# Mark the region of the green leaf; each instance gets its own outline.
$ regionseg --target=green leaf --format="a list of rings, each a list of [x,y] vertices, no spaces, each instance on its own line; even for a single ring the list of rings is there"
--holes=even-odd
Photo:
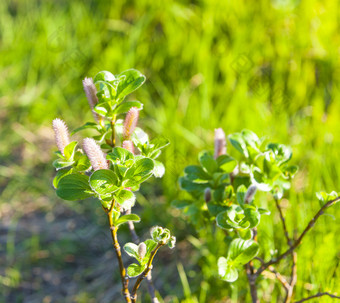
[[[237,161],[233,158],[227,155],[220,155],[216,160],[219,167],[221,169],[225,172],[230,173],[235,169],[237,165]]]
[[[139,260],[138,247],[138,245],[128,242],[130,243],[126,243],[123,248],[126,253],[130,256],[137,259],[138,260]]]
[[[153,160],[154,164],[153,174],[156,178],[160,178],[164,175],[165,171],[165,168],[162,162],[155,160]]]
[[[263,208],[259,208],[257,209],[260,214],[263,215],[269,215],[272,213],[268,210]]]
[[[126,176],[123,178],[128,179],[123,183],[124,187],[130,187],[135,186],[143,182],[151,176],[154,168],[154,161],[148,158],[141,158],[136,161],[135,162],[133,166],[126,172]]]
[[[85,175],[77,174],[69,174],[61,179],[58,184],[58,187],[56,191],[57,195],[61,198],[65,200],[72,200],[70,201],[86,199],[94,195],[88,183],[89,177]]]
[[[147,265],[142,266],[138,264],[134,263],[130,265],[129,265],[127,269],[127,272],[128,276],[132,278],[137,276],[139,275],[145,270],[146,266]]]
[[[122,224],[126,223],[130,221],[136,222],[140,222],[140,220],[141,220],[139,216],[135,214],[127,214],[129,215],[124,215],[118,219],[115,223],[115,226],[118,226]]]
[[[102,127],[96,123],[90,122],[88,122],[81,126],[82,127],[77,128],[71,132],[71,136],[80,131],[86,129],[95,129],[100,132],[102,129]]]
[[[107,159],[111,161],[113,162],[111,163],[120,163],[124,164],[126,161],[135,159],[134,158],[134,156],[131,152],[124,148],[120,147],[115,147],[112,152],[107,155]],[[132,165],[132,162],[131,163]]]
[[[94,172],[90,177],[89,182],[91,187],[97,194],[102,195],[107,195],[116,191],[119,189],[118,184],[118,180],[114,172],[110,170],[106,169],[102,169]]]
[[[248,228],[246,229],[239,229],[237,230],[238,234],[241,238],[245,240],[249,240],[252,239],[253,235],[252,230]]]
[[[112,116],[112,109],[110,103],[111,102],[103,102],[95,105],[93,109],[96,113],[103,117]]]
[[[152,251],[156,248],[157,244],[157,242],[151,239],[149,239],[144,242],[146,244],[147,250],[145,257],[146,261],[147,260],[150,258]]]
[[[114,193],[114,196],[118,204],[119,203],[123,209],[128,209],[134,206],[136,198],[134,194],[131,191],[124,189]]]
[[[57,188],[58,186],[59,181],[64,177],[67,175],[71,174],[73,171],[73,169],[60,169],[62,170],[58,170],[56,175],[54,179],[53,180],[53,184],[54,188]]]
[[[260,215],[256,208],[256,207],[249,205],[245,205],[244,213],[245,217],[243,220],[248,221],[250,224],[248,228],[253,228],[257,226],[259,224],[260,220]]]
[[[151,144],[153,150],[158,150],[163,148],[170,144],[170,141],[167,139],[163,137],[159,137],[152,139],[150,143],[150,146]]]
[[[282,167],[282,172],[286,178],[293,178],[297,172],[298,170],[298,166],[294,165],[288,166],[289,165]]]
[[[141,102],[137,101],[127,101],[122,103],[118,106],[116,108],[114,111],[115,114],[117,115],[128,112],[132,107],[135,107],[141,110],[143,109],[143,104]]]
[[[199,156],[199,160],[203,168],[204,168],[207,173],[212,174],[215,172],[216,172],[217,168],[218,168],[217,163],[213,156],[210,153],[206,152],[202,152]]]
[[[241,153],[247,158],[249,157],[249,155],[246,144],[243,137],[241,133],[235,133],[230,135],[229,134],[228,138],[232,145]]]
[[[80,172],[87,171],[91,166],[91,164],[87,156],[80,151],[76,151],[74,158],[75,163],[74,167],[76,171],[82,171]]]
[[[104,103],[108,101],[114,100],[116,95],[116,89],[111,83],[104,81],[96,81],[95,84],[97,91],[97,95],[99,103],[96,105]]]
[[[283,144],[277,144],[271,143],[267,145],[267,149],[269,149],[273,151],[274,153],[276,162],[280,165],[287,162],[291,159],[292,155],[292,151],[290,147]]]
[[[134,69],[130,69],[123,72],[117,76],[117,77],[119,81],[117,89],[117,98],[122,99],[127,95],[131,93],[141,86],[145,81],[145,76],[137,70]]]
[[[171,205],[174,207],[178,209],[182,209],[187,207],[188,206],[192,204],[192,201],[190,200],[175,200],[171,202]]]
[[[57,170],[58,170],[72,166],[74,163],[74,161],[67,161],[63,159],[59,158],[59,159],[54,160],[52,164],[56,169]]]
[[[189,165],[191,166],[188,166],[184,169],[184,173],[187,174],[187,178],[190,180],[194,181],[196,183],[207,183],[207,180],[211,180],[213,178],[203,170],[201,166],[193,165]]]
[[[231,264],[229,260],[223,257],[220,257],[218,260],[218,269],[219,277],[223,280],[229,282],[233,282],[237,280],[238,278],[238,272],[236,268]]]
[[[237,202],[242,206],[244,204],[244,200],[246,192],[247,192],[247,187],[246,189],[245,185],[240,185],[237,189],[236,198],[237,196]]]
[[[117,222],[119,218],[121,213],[120,212],[115,210],[116,209],[112,209],[111,214],[111,216],[114,226],[117,226],[116,222]]]
[[[185,177],[181,177],[180,179],[179,177],[179,182],[181,189],[185,190],[189,192],[194,192],[203,193],[205,189],[208,186],[205,184],[201,184],[192,182],[192,181]]]
[[[227,256],[232,262],[232,264],[236,266],[245,264],[252,260],[258,254],[259,250],[259,244],[256,242],[252,240],[244,240],[239,238],[235,238],[231,243],[228,250],[228,256]]]
[[[95,82],[100,81],[104,81],[111,82],[115,80],[115,77],[111,72],[107,71],[102,71],[98,72],[95,76],[93,80]]]
[[[78,142],[74,141],[70,143],[64,148],[64,155],[66,160],[70,160],[73,161],[73,158],[74,156],[77,143]]]
[[[339,196],[337,192],[333,191],[331,193],[321,192],[317,192],[316,195],[319,200],[321,203],[323,205],[330,201],[335,199]]]

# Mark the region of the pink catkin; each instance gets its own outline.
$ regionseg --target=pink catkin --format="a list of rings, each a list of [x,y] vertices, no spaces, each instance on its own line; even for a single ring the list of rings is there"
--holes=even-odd
[[[100,122],[102,118],[97,114],[94,110],[95,105],[98,103],[97,92],[97,91],[92,78],[85,78],[83,81],[83,85],[86,96],[88,100],[88,102],[92,111],[94,118],[97,122]]]
[[[93,169],[95,171],[101,169],[109,169],[108,164],[105,158],[105,156],[100,147],[95,141],[94,139],[90,138],[85,138],[83,141],[83,146],[84,150],[90,161]]]
[[[224,130],[223,132],[222,128],[217,128],[219,129],[215,129],[215,136],[214,145],[215,149],[214,156],[215,160],[217,158],[221,155],[226,154],[226,140]]]
[[[64,155],[64,148],[70,143],[70,139],[67,126],[64,121],[58,118],[57,118],[53,120],[52,124],[55,135],[55,140],[59,151]]]
[[[134,154],[134,146],[132,141],[130,140],[125,140],[124,142],[123,140],[122,147],[125,149],[129,151]]]
[[[125,120],[124,119],[123,134],[123,139],[125,140],[129,140],[136,127],[138,121],[139,115],[139,109],[136,107],[132,107],[127,114]]]

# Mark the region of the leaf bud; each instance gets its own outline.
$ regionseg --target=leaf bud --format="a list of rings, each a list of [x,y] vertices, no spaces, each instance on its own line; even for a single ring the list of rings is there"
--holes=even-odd
[[[246,203],[248,204],[252,201],[257,190],[257,189],[256,185],[251,185],[248,189],[244,197],[245,204]]]
[[[225,134],[222,128],[217,128],[219,129],[215,129],[215,133],[214,148],[214,158],[216,159],[221,155],[226,154],[226,139]]]
[[[211,200],[211,190],[209,187],[205,189],[204,194],[204,198],[206,203],[210,202]]]

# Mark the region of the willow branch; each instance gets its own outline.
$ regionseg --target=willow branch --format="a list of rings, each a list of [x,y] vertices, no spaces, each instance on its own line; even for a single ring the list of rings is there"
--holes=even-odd
[[[121,253],[121,249],[119,244],[117,236],[117,232],[118,228],[113,224],[112,213],[114,210],[115,201],[113,199],[112,204],[112,205],[109,211],[107,212],[109,220],[111,234],[116,254],[118,260],[120,273],[122,285],[122,293],[127,303],[132,303],[128,287],[129,281],[123,262]]]
[[[277,200],[275,197],[274,201],[275,199],[276,206],[279,212],[280,217],[282,224],[284,232],[287,242],[288,245],[291,246],[291,240],[289,236],[287,227],[285,222],[285,218],[284,218],[281,206],[279,204],[278,198]]]
[[[275,259],[271,259],[271,260],[261,265],[261,266],[255,274],[257,277],[266,269],[271,265],[279,263],[279,262],[293,252],[301,243],[304,237],[313,226],[318,219],[324,212],[325,210],[333,205],[340,200],[340,197],[337,197],[337,198],[328,202],[320,208],[320,209],[310,221],[299,237],[290,247],[290,248],[280,255]]]
[[[164,245],[159,243],[158,243],[154,250],[152,251],[146,267],[146,268],[141,274],[138,278],[132,290],[131,295],[132,303],[136,303],[137,297],[137,291],[140,286],[140,285],[143,280],[148,274],[150,271],[152,267],[152,262],[154,258],[155,255],[160,247]]]
[[[327,292],[321,292],[323,293],[318,293],[312,296],[305,298],[302,299],[298,301],[293,302],[295,303],[299,303],[314,299],[315,298],[317,298],[323,296],[328,296],[335,299],[340,299],[340,296],[338,296],[331,294]]]

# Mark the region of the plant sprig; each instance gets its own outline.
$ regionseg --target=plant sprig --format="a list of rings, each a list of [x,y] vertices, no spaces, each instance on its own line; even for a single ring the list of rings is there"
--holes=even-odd
[[[157,139],[149,140],[149,137],[141,128],[137,127],[139,112],[144,107],[140,101],[125,101],[125,97],[140,87],[145,82],[145,76],[136,70],[130,69],[118,75],[105,71],[100,72],[93,78],[86,78],[83,82],[84,88],[95,122],[87,122],[82,126],[74,130],[71,134],[88,129],[96,130],[97,134],[91,138],[84,138],[82,150],[76,141],[71,141],[66,124],[61,119],[56,119],[52,122],[59,151],[55,153],[59,158],[52,163],[57,171],[53,184],[59,197],[63,199],[72,201],[81,200],[92,197],[98,199],[107,215],[114,247],[118,261],[122,285],[122,293],[126,302],[131,303],[136,302],[138,289],[141,283],[151,270],[153,260],[159,248],[167,244],[173,249],[176,240],[167,229],[156,227],[151,230],[152,238],[137,245],[130,243],[124,244],[124,249],[127,254],[136,258],[138,262],[125,267],[117,234],[121,224],[129,223],[130,230],[133,224],[141,221],[139,216],[130,212],[136,201],[135,192],[139,190],[141,184],[152,176],[162,177],[165,170],[163,164],[157,159],[161,153],[161,149],[170,143],[165,139]],[[129,288],[129,281],[132,277],[137,279],[130,294]],[[117,119],[126,113],[125,119]],[[154,293],[150,293],[152,301],[155,297]],[[155,234],[156,229],[160,234]]]

